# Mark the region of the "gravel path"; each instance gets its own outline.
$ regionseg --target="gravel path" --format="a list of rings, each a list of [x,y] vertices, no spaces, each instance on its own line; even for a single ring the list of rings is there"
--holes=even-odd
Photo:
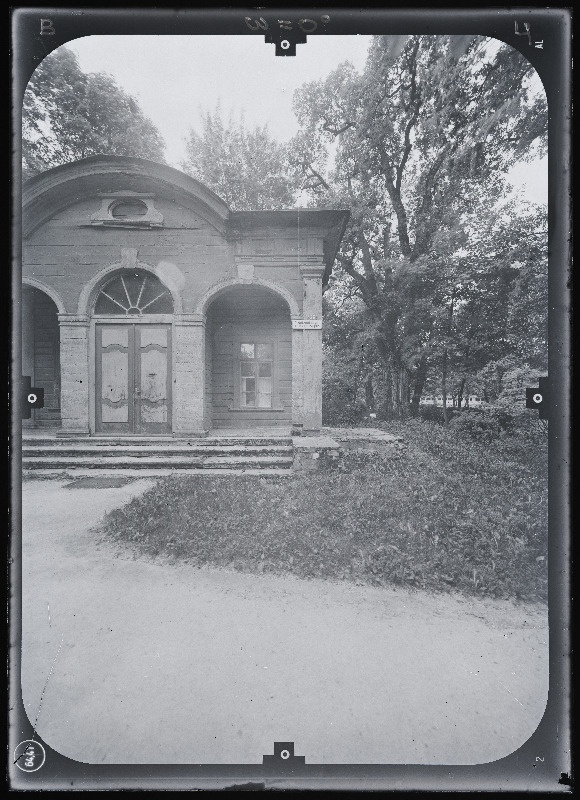
[[[536,729],[546,705],[548,684],[547,610],[542,606],[517,606],[509,602],[468,600],[458,596],[428,594],[287,577],[258,576],[136,560],[99,541],[92,528],[107,510],[123,505],[155,483],[142,478],[119,488],[69,489],[61,479],[23,483],[23,636],[22,683],[24,705],[40,736],[57,751],[76,760],[95,763],[259,763],[276,741],[294,741],[296,755],[305,755],[307,763],[374,763],[471,764],[495,760],[517,749]]]

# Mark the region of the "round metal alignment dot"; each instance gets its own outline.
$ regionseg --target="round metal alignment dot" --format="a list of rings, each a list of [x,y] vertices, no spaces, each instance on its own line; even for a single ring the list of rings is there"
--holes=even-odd
[[[533,395],[533,401],[536,403],[541,403],[543,399],[543,398],[542,394],[538,393],[537,393]]]
[[[287,40],[283,40],[282,39],[280,47],[285,50],[290,48],[290,42]]]
[[[289,758],[290,756],[290,752],[286,749],[285,749],[280,752],[280,754],[281,758],[285,760]]]

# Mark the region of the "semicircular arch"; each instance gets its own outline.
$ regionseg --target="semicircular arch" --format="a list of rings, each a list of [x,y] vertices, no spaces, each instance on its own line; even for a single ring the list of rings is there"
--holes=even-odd
[[[63,301],[55,290],[41,282],[33,278],[27,277],[23,277],[22,281],[24,285],[40,290],[48,296],[55,304],[59,314],[65,314],[66,310]]]
[[[256,286],[264,288],[284,299],[289,308],[291,318],[300,318],[300,310],[295,299],[288,290],[281,286],[265,279],[257,278],[248,279],[234,278],[214,283],[200,298],[196,306],[195,313],[201,315],[205,315],[212,301],[229,289],[239,286]]]
[[[88,316],[92,314],[95,302],[99,291],[109,278],[113,277],[115,273],[124,271],[128,267],[123,263],[115,263],[101,270],[83,287],[79,299],[77,312],[79,316]],[[173,303],[174,314],[182,314],[182,302],[179,287],[166,273],[157,268],[142,262],[136,262],[135,268],[152,274],[170,291]]]

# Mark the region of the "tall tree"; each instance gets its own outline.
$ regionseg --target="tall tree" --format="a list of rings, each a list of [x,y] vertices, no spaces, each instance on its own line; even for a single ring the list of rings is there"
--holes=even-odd
[[[452,275],[454,268],[464,266],[448,256],[463,248],[470,232],[467,223],[470,212],[491,207],[504,191],[504,174],[514,160],[529,158],[537,142],[544,144],[547,114],[545,101],[530,92],[531,64],[514,49],[481,37],[375,36],[363,75],[344,63],[325,80],[308,84],[295,95],[295,111],[303,129],[294,142],[294,162],[307,179],[316,204],[351,207],[353,214],[337,261],[350,278],[375,321],[375,343],[385,371],[385,414],[403,416],[407,413],[411,378],[416,377],[416,397],[427,372],[430,343],[442,318],[450,335],[455,301],[452,286],[465,277]],[[329,166],[328,152],[332,143],[336,149],[335,167]]]
[[[485,367],[488,362],[501,362],[506,359],[522,364],[527,363],[539,370],[547,368],[547,338],[548,330],[547,273],[548,251],[547,218],[544,208],[512,201],[472,223],[474,230],[466,256],[471,263],[470,280],[461,287],[463,300],[457,309],[454,339],[458,355],[456,363],[457,369],[468,380]]]
[[[267,126],[247,128],[242,119],[237,122],[231,119],[224,121],[219,103],[214,112],[202,112],[201,133],[191,129],[186,145],[187,156],[182,165],[182,169],[214,190],[233,210],[252,209],[257,210],[293,207],[295,184],[288,163],[286,147],[278,143],[269,135]]]
[[[111,154],[137,156],[164,162],[164,142],[156,127],[143,113],[136,100],[119,87],[111,76],[104,73],[83,73],[74,54],[68,47],[60,47],[44,59],[32,75],[24,95],[23,108],[22,144],[24,177],[28,177],[51,167],[96,154]]]

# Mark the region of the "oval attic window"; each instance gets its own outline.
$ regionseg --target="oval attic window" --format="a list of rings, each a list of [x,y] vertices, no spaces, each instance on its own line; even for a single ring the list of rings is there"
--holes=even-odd
[[[145,216],[148,210],[147,206],[144,202],[137,200],[120,201],[114,205],[111,210],[111,216],[116,219],[127,219]]]

